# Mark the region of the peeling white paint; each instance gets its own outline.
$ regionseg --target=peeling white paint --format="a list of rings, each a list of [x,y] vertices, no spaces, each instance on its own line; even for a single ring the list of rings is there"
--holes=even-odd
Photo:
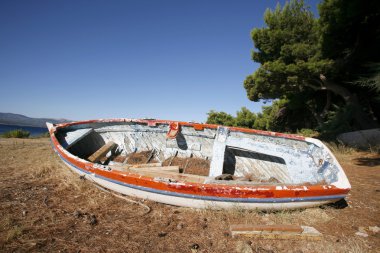
[[[196,130],[190,126],[183,126],[181,130],[182,140],[174,140],[170,145],[165,137],[168,125],[162,122],[153,124],[137,123],[130,119],[121,119],[119,120],[102,120],[95,122],[90,121],[84,124],[71,125],[66,129],[65,133],[75,132],[79,133],[81,129],[93,129],[96,134],[100,135],[104,142],[113,141],[118,144],[119,148],[124,154],[155,149],[160,151],[160,160],[164,160],[176,154],[180,157],[195,157],[211,159],[210,177],[214,177],[223,173],[223,166],[225,162],[226,148],[233,148],[237,150],[252,152],[252,155],[231,157],[235,160],[235,175],[242,176],[253,173],[259,181],[268,180],[273,177],[283,184],[295,184],[310,183],[315,184],[322,181],[340,188],[351,188],[342,169],[331,152],[319,140],[308,138],[301,140],[279,137],[274,132],[264,135],[234,131],[230,132],[228,127],[220,127],[216,129],[206,127],[202,130]],[[75,160],[86,163],[87,161],[72,155],[58,144],[57,148]],[[107,170],[109,169],[95,164],[94,168]],[[54,130],[55,127],[50,125],[49,129]],[[287,190],[285,185],[281,190]],[[307,186],[301,189],[307,191]],[[279,162],[280,158],[284,162]]]

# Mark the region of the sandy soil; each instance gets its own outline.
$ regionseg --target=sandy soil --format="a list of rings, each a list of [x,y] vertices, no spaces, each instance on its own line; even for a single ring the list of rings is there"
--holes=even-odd
[[[234,209],[228,211],[196,210],[137,200],[133,202],[119,198],[94,186],[91,182],[81,179],[64,165],[53,151],[48,139],[0,139],[0,252],[192,252],[259,252],[263,253],[276,252],[380,252],[380,233],[370,232],[369,227],[380,226],[380,154],[373,152],[357,152],[350,150],[336,148],[335,152],[349,178],[353,188],[347,199],[348,206],[339,210],[336,206],[270,213]],[[247,224],[289,224],[313,226],[324,234],[322,241],[267,240],[232,238],[228,231],[229,225],[238,223]],[[359,230],[366,233],[368,237],[355,235]]]

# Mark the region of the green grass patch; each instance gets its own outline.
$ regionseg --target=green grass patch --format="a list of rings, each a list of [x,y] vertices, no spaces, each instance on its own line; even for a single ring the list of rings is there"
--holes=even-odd
[[[30,136],[30,132],[20,129],[15,129],[17,130],[13,130],[3,133],[1,136],[5,138],[28,138]]]
[[[317,138],[320,134],[319,132],[312,129],[308,129],[304,128],[297,131],[298,136],[299,135],[303,135],[301,136],[308,137]]]
[[[6,241],[10,241],[20,236],[24,233],[24,231],[23,227],[19,226],[18,227],[17,225],[13,227],[7,231],[7,234]]]

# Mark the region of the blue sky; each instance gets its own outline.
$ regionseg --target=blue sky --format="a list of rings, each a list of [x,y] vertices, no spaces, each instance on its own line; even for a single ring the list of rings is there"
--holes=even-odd
[[[253,46],[249,32],[255,27],[264,27],[263,14],[266,8],[274,8],[279,0],[247,0],[233,1],[211,0],[178,1],[160,0],[109,1],[101,0],[56,1],[2,0],[0,6],[0,112],[12,112],[34,117],[68,118],[72,120],[122,117],[133,118],[151,117],[155,118],[202,122],[207,119],[207,113],[212,109],[235,114],[243,105],[256,112],[261,110],[262,103],[248,101],[243,84],[245,77],[253,72],[259,65],[253,62],[250,57]],[[318,0],[308,0],[307,4],[316,12]]]

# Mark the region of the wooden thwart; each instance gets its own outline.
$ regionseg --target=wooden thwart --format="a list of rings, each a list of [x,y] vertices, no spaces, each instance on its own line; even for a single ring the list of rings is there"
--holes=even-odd
[[[88,158],[89,161],[94,163],[99,162],[99,160],[103,157],[117,145],[117,144],[111,141],[110,141],[99,149],[93,154],[89,157]]]
[[[162,163],[148,163],[144,164],[141,164],[127,165],[123,167],[130,168],[139,168],[154,167],[161,167],[162,165]]]
[[[132,164],[118,165],[120,164],[114,165],[109,166],[115,169],[121,170],[125,170],[131,168],[165,168],[162,165],[162,163],[143,163],[139,164]],[[166,166],[169,167],[179,167],[177,166]]]
[[[321,240],[322,234],[313,227],[293,225],[253,225],[239,224],[235,224],[230,226],[231,235],[234,237],[238,236],[253,237],[263,239],[292,239],[315,240]]]
[[[178,173],[178,171],[174,172],[169,170],[164,170],[157,168],[157,170],[152,170],[152,168],[130,168],[129,171],[137,173],[146,176],[157,178],[165,178],[181,182],[189,182],[200,183],[204,183],[207,177],[203,176],[196,175],[190,174]],[[167,166],[170,167],[179,167],[177,166]]]
[[[164,172],[179,173],[179,166],[164,166],[162,167],[151,166],[147,167],[132,167],[126,168],[129,170],[139,172]]]
[[[139,164],[141,165],[125,166],[110,166],[112,169],[127,172],[129,172],[155,178],[166,178],[175,181],[185,182],[204,183],[207,177],[203,176],[196,175],[190,174],[179,173],[179,166],[150,166],[156,164],[144,164],[146,165]]]

